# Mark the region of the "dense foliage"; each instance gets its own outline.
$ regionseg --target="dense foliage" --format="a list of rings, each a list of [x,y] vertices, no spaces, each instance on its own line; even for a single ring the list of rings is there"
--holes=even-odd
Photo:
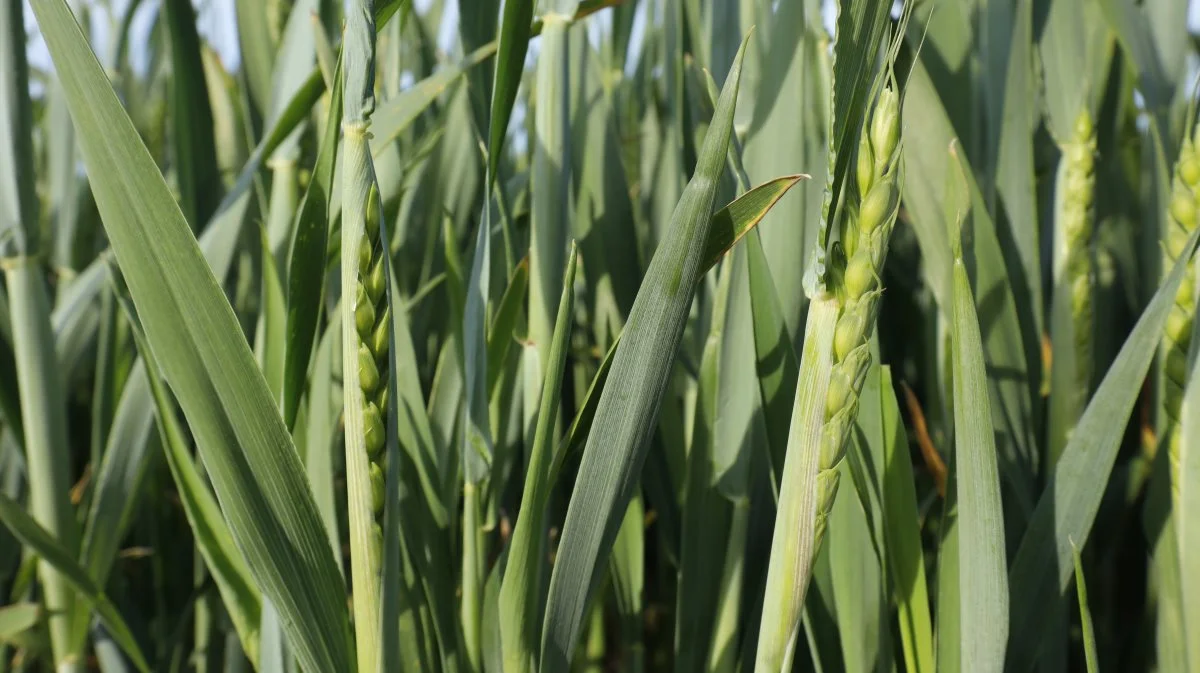
[[[1184,0],[736,0],[235,0],[236,25],[211,29],[214,6],[190,0],[0,0],[0,671],[439,671],[447,673],[886,671],[1200,671],[1200,338],[1195,338],[1200,175],[1195,45]],[[236,63],[225,62],[209,39],[236,41]]]

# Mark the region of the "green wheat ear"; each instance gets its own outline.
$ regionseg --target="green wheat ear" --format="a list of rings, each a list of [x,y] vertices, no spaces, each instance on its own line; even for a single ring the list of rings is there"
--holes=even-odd
[[[1076,121],[1072,141],[1065,147],[1065,190],[1063,198],[1063,223],[1065,242],[1065,272],[1070,292],[1072,318],[1074,325],[1077,371],[1077,387],[1086,395],[1091,381],[1093,304],[1091,291],[1093,268],[1090,247],[1093,230],[1093,211],[1095,176],[1094,159],[1096,148],[1095,132],[1089,112],[1083,108]]]
[[[899,95],[889,86],[881,91],[871,116],[869,127],[860,139],[856,168],[858,207],[848,209],[842,228],[842,243],[845,253],[844,269],[834,269],[832,288],[840,304],[834,339],[834,365],[827,394],[818,466],[818,493],[815,541],[819,544],[838,489],[840,464],[857,415],[859,398],[870,362],[869,336],[875,325],[879,299],[882,294],[881,277],[890,238],[898,214],[900,157],[901,153]],[[841,260],[833,260],[836,266],[842,266]]]
[[[376,520],[372,530],[374,543],[382,543],[380,520],[383,514],[384,494],[383,448],[386,442],[387,366],[387,327],[391,312],[386,300],[383,258],[385,247],[380,237],[378,189],[372,184],[367,202],[364,236],[360,248],[358,274],[354,309],[357,332],[360,340],[358,348],[358,363],[359,384],[363,394],[364,439],[369,459],[372,507]]]
[[[1196,271],[1195,265],[1188,265],[1184,279],[1176,294],[1175,301],[1167,320],[1163,342],[1164,373],[1163,408],[1166,418],[1166,438],[1170,461],[1173,499],[1178,497],[1179,476],[1178,472],[1182,438],[1182,402],[1187,379],[1188,357],[1194,331]],[[1200,195],[1200,160],[1196,146],[1200,138],[1200,126],[1193,136],[1184,139],[1175,169],[1164,244],[1165,261],[1164,268],[1170,268],[1179,258],[1199,223],[1197,199]]]

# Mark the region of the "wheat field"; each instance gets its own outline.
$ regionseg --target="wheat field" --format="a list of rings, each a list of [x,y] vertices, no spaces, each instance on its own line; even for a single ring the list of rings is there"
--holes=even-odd
[[[1200,34],[1190,31],[1188,0],[216,0],[0,0],[0,673],[34,672],[827,673],[1200,672],[1200,338],[1196,329],[1200,203]]]

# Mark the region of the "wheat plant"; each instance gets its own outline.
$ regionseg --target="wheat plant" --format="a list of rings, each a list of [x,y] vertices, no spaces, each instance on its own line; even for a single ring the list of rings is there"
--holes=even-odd
[[[1186,3],[1127,0],[680,0],[5,0],[0,13],[0,672],[94,671],[530,673],[1196,671],[1200,664],[1200,342],[1196,337],[1200,180],[1195,41]]]

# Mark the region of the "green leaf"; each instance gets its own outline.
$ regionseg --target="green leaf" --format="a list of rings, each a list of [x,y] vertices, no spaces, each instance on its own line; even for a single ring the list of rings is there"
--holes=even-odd
[[[231,309],[153,161],[143,145],[63,0],[36,0],[33,8],[67,93],[100,213],[146,332],[147,341],[179,401],[209,473],[232,534],[262,592],[279,611],[289,639],[303,667],[314,670],[351,670],[350,641],[342,580],[292,441]]]
[[[529,270],[527,257],[517,264],[497,307],[487,334],[487,362],[489,363],[487,387],[490,395],[495,393],[495,387],[499,383],[503,364],[508,358],[508,353],[512,344],[519,337],[516,333],[517,321],[524,302]]]
[[[1003,110],[996,136],[999,146],[995,151],[997,189],[1004,206],[1007,226],[1011,233],[1011,248],[1019,262],[1021,274],[1014,280],[1023,287],[1018,289],[1032,306],[1033,328],[1039,335],[1043,333],[1043,313],[1040,242],[1034,149],[1036,145],[1030,141],[1038,127],[1038,111],[1031,101],[1035,99],[1037,85],[1033,62],[1032,25],[1033,0],[1017,0],[1003,88]],[[1003,6],[1002,2],[988,6]]]
[[[704,253],[704,268],[711,268],[744,236],[758,225],[766,215],[793,186],[810,176],[804,175],[793,175],[773,179],[748,191],[714,215]]]
[[[191,0],[164,0],[162,7],[171,49],[172,75],[170,79],[171,99],[171,140],[174,152],[173,161],[181,194],[181,208],[187,220],[195,225],[207,221],[217,206],[222,185],[217,161],[213,117],[201,56],[201,42],[197,29],[196,16]]]
[[[559,393],[573,324],[574,286],[577,261],[576,248],[572,245],[568,258],[552,341],[549,345],[548,366],[544,376],[528,468],[525,475],[520,508],[508,551],[507,566],[500,589],[500,630],[505,672],[537,672],[538,637],[542,630],[541,624],[542,590],[546,561],[544,532],[549,501],[552,491],[554,426],[557,421],[561,397]]]
[[[141,487],[148,468],[152,465],[152,456],[157,447],[153,440],[153,402],[144,373],[144,363],[139,359],[131,369],[117,406],[100,465],[97,469],[80,555],[81,562],[97,583],[105,583],[132,515],[141,499]],[[86,627],[86,623],[76,623],[76,628]]]
[[[24,632],[34,627],[41,618],[41,607],[36,603],[17,603],[0,608],[0,642],[12,642]]]
[[[274,65],[275,45],[269,34],[267,12],[271,4],[264,2],[259,3],[236,3],[236,27],[243,72],[246,82],[250,100],[259,114],[263,114],[269,107],[271,96],[271,76]]]
[[[788,434],[799,366],[778,300],[761,237],[754,230],[748,243],[748,267],[755,341],[756,361],[774,483],[777,488],[783,473],[784,459],[787,450]]]
[[[138,386],[144,389],[148,385],[157,417],[158,439],[163,450],[196,544],[216,585],[247,656],[251,661],[258,662],[259,627],[263,604],[259,592],[252,582],[250,572],[235,544],[219,508],[195,464],[157,364],[155,363],[136,315],[126,296],[121,298],[122,307],[133,326],[133,334],[139,350],[143,354],[142,365],[135,372]]]
[[[1011,670],[1029,670],[1041,648],[1046,620],[1056,611],[1046,609],[1046,600],[1060,600],[1071,578],[1071,541],[1086,541],[1105,490],[1099,486],[1108,482],[1124,430],[1159,343],[1170,310],[1200,233],[1194,233],[1171,271],[1143,313],[1093,397],[1066,446],[1037,505],[1008,574],[1011,593],[1010,634]]]
[[[959,537],[958,544],[961,645],[961,670],[1002,673],[1007,636],[1008,602],[1004,527],[994,434],[988,397],[982,339],[974,299],[960,251],[953,267],[953,378]]]
[[[470,69],[480,64],[495,53],[496,43],[489,43],[471,53],[459,64],[448,66],[427,77],[400,94],[380,104],[371,117],[371,140],[372,154],[376,157],[406,129],[445,92]]]
[[[620,525],[620,517],[633,493],[666,386],[668,372],[679,343],[701,265],[717,182],[725,163],[744,46],[744,42],[723,90],[694,175],[676,209],[667,233],[654,255],[614,358],[612,372],[598,405],[593,427],[602,429],[589,435],[564,525],[559,554],[552,574],[543,634],[541,664],[544,670],[563,670],[570,664],[592,596]]]
[[[255,354],[272,397],[278,403],[282,394],[286,331],[286,307],[283,287],[274,257],[271,253],[268,238],[269,234],[265,226],[259,226],[260,241],[259,250],[261,259],[260,308],[255,334]],[[285,179],[294,179],[294,176],[279,175],[277,171],[276,184]],[[294,208],[286,208],[290,213]]]
[[[34,254],[38,251],[37,224],[39,220],[32,138],[33,121],[30,99],[23,8],[15,3],[10,3],[0,14],[0,32],[4,45],[0,49],[0,72],[4,73],[0,83],[0,135],[4,140],[0,155],[0,257],[6,257],[13,253]]]
[[[490,181],[484,188],[489,194],[497,175],[505,137],[518,92],[530,37],[534,0],[510,0],[504,3],[503,17],[498,40],[498,51],[495,68],[489,119],[487,172]]]
[[[973,173],[969,169],[958,138],[923,60],[915,62],[905,89],[903,115],[905,126],[903,195],[920,249],[926,282],[944,316],[950,317],[952,304],[952,256],[946,242],[945,205],[957,196],[946,191],[952,172],[962,172],[969,206],[971,236],[963,238],[964,257],[972,263],[970,275],[982,331],[992,419],[1007,498],[1015,505],[1006,511],[1017,531],[1033,507],[1035,478],[1041,463],[1035,440],[1038,418],[1032,399],[1040,383],[1040,336],[1033,332],[1032,317],[1021,312],[998,237],[998,231],[990,216]],[[947,149],[953,145],[956,149],[948,161]]]
[[[24,511],[19,505],[0,492],[0,520],[23,544],[27,546],[45,562],[50,564],[66,579],[82,598],[88,601],[110,633],[139,670],[147,673],[150,669],[131,632],[118,611],[66,549]]]
[[[642,498],[636,494],[631,500],[614,543],[610,566],[610,585],[618,614],[621,643],[622,658],[621,671],[644,671],[643,621],[645,578],[645,517]]]
[[[704,344],[697,383],[694,415],[692,420],[691,445],[686,458],[682,515],[676,607],[676,642],[687,643],[687,647],[676,653],[676,671],[701,671],[708,660],[720,597],[724,592],[721,584],[732,513],[732,504],[718,489],[715,457],[720,449],[717,431],[720,391],[727,383],[721,376],[721,357],[736,258],[721,266],[713,299],[709,331]],[[740,442],[731,449],[740,449]]]
[[[559,472],[567,457],[581,449],[590,434],[603,389],[607,381],[620,339],[618,335],[600,363],[576,415],[570,427],[556,449],[552,471],[551,481],[556,483]]]
[[[340,131],[340,117],[334,112],[342,108],[342,72],[340,58],[335,71],[335,83],[330,100],[330,108],[312,177],[299,208],[288,262],[286,343],[283,370],[281,407],[286,425],[293,429],[317,330],[324,292],[325,274],[313,271],[324,268],[328,236],[329,211]]]
[[[744,155],[746,170],[753,176],[800,172],[812,173],[814,179],[795,190],[767,218],[761,232],[767,263],[760,270],[769,271],[774,285],[779,288],[802,288],[805,270],[822,225],[821,212],[822,195],[826,185],[829,144],[831,53],[819,11],[813,12],[814,3],[794,2],[779,3],[775,10],[756,0],[753,21],[764,29],[757,32],[757,57],[747,64],[748,94],[754,95],[741,106],[752,108]],[[776,301],[788,335],[802,336],[806,298],[803,291],[791,291],[779,294]],[[783,405],[789,414],[793,396],[788,394]],[[786,418],[783,432],[786,437]]]
[[[1159,49],[1160,40],[1156,39],[1145,8],[1132,0],[1099,0],[1099,6],[1127,57],[1137,72],[1139,90],[1145,98],[1147,108],[1152,112],[1160,112],[1169,103],[1175,88],[1175,80],[1171,75]],[[1163,6],[1180,13],[1171,23],[1182,33],[1187,22],[1182,19],[1183,5],[1167,3]]]
[[[908,444],[901,418],[890,367],[882,367],[880,384],[881,440],[884,450],[883,481],[884,503],[883,511],[885,543],[893,596],[897,604],[899,625],[906,670],[912,673],[931,673],[935,670],[933,633],[931,623],[918,504]]]
[[[1082,636],[1086,664],[1088,673],[1098,673],[1099,669],[1095,637],[1091,615],[1088,603],[1086,583],[1081,559],[1079,551],[1072,541],[1073,567],[1081,620]]]

